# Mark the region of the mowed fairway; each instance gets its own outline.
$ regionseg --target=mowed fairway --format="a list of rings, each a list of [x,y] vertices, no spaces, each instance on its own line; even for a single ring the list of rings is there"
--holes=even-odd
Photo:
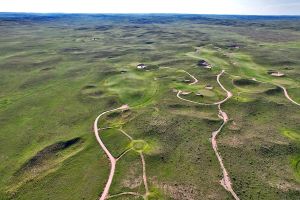
[[[298,200],[300,195],[300,34],[299,18],[254,17],[250,20],[242,17],[186,15],[56,15],[0,14],[0,199],[40,200],[44,199],[71,200],[88,199],[127,199],[224,200],[234,199]],[[107,190],[107,194],[103,195],[113,164],[96,136],[97,134],[115,161],[112,181]],[[147,68],[137,69],[138,64],[145,64]],[[93,124],[98,115],[107,111],[111,111],[104,114]],[[124,109],[113,110],[123,105],[129,105]]]

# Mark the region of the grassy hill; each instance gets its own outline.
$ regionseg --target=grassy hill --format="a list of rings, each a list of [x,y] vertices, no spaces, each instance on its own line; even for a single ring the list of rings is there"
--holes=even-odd
[[[131,107],[130,111],[113,113],[100,119],[99,128],[113,127],[100,133],[101,137],[114,156],[120,155],[127,148],[136,148],[122,157],[118,163],[110,194],[130,191],[144,193],[142,178],[142,167],[139,156],[140,148],[144,151],[150,194],[149,199],[232,199],[231,195],[219,184],[223,174],[210,143],[211,135],[222,123],[216,106],[195,105],[176,98],[176,90],[191,92],[183,98],[204,103],[212,103],[223,99],[226,95],[216,81],[216,76],[223,68],[226,72],[221,78],[222,83],[234,96],[222,106],[230,119],[218,137],[218,148],[232,181],[234,190],[241,199],[297,200],[300,194],[300,107],[287,100],[278,85],[284,86],[293,100],[300,103],[300,17],[219,16],[203,15],[99,15],[29,14],[1,13],[0,18],[0,109],[0,199],[75,199],[97,199],[101,193],[107,180],[110,168],[108,159],[96,141],[92,127],[95,119],[102,112],[127,104]],[[206,60],[213,68],[207,69],[199,65],[199,60]],[[198,84],[188,85],[193,79],[182,70],[187,71],[199,80]],[[130,141],[118,129],[128,132],[136,140]],[[143,62],[149,68],[138,70],[136,65]],[[284,77],[270,76],[275,72],[282,72]],[[133,199],[133,196],[121,196],[114,199]],[[207,90],[207,85],[213,86]]]

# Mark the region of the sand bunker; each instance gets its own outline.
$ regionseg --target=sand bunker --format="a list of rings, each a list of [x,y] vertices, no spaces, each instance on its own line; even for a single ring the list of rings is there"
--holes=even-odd
[[[284,73],[278,72],[274,72],[270,74],[271,76],[278,77],[283,77],[286,75]]]
[[[213,88],[213,86],[212,86],[208,84],[208,85],[205,86],[205,89],[210,90],[214,89]]]
[[[191,92],[183,91],[182,90],[181,95],[187,95],[191,94]]]

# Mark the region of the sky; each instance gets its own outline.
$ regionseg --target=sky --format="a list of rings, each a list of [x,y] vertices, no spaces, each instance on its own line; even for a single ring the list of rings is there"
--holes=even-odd
[[[300,15],[300,0],[0,0],[0,12],[26,12],[49,13],[127,13],[179,13],[202,14],[231,14],[254,15]]]

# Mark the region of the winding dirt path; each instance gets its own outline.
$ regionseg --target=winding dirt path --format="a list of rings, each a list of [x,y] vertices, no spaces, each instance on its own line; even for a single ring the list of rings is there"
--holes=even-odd
[[[300,104],[295,101],[289,96],[286,88],[280,85],[276,85],[283,89],[285,97],[294,104],[300,106]]]
[[[220,87],[226,92],[227,96],[225,99],[219,102],[215,103],[215,104],[219,105],[225,102],[233,96],[231,92],[230,92],[222,85],[220,81],[220,77],[224,74],[225,70],[222,70],[220,74],[217,75],[217,81]]]
[[[105,114],[119,110],[124,110],[129,109],[128,105],[124,105],[118,108],[107,111],[106,111],[102,113],[95,119],[94,126],[94,132],[97,140],[101,147],[109,158],[111,164],[111,168],[108,180],[107,181],[106,185],[99,199],[99,200],[103,200],[121,196],[126,195],[140,196],[145,198],[146,200],[149,193],[146,171],[146,165],[143,153],[142,152],[138,153],[140,154],[143,172],[143,181],[145,189],[145,194],[143,195],[139,193],[135,192],[122,192],[117,194],[111,195],[109,195],[109,191],[115,172],[116,164],[118,160],[122,158],[125,154],[134,149],[130,148],[126,150],[122,153],[116,158],[111,154],[102,141],[99,135],[99,131],[108,129],[113,127],[99,128],[98,129],[98,124],[99,118]],[[133,141],[133,138],[123,130],[119,128],[119,131],[125,135],[129,140]]]
[[[99,135],[99,132],[108,128],[98,128],[98,122],[100,117],[110,112],[113,112],[119,110],[125,110],[129,108],[128,105],[121,106],[121,107],[103,112],[95,119],[94,124],[94,132],[97,140],[99,144],[106,154],[110,161],[111,167],[109,177],[106,184],[104,189],[99,199],[99,200],[103,200],[123,195],[145,196],[143,198],[147,198],[149,191],[147,182],[146,167],[144,156],[141,151],[140,154],[142,164],[143,172],[143,180],[146,194],[144,195],[134,192],[124,192],[117,194],[108,196],[109,191],[115,172],[116,164],[119,159],[128,152],[133,149],[128,149],[123,152],[119,157],[115,158],[106,147]],[[212,136],[211,141],[213,149],[216,155],[221,167],[223,173],[223,177],[220,182],[223,187],[232,194],[233,197],[237,200],[239,200],[238,196],[237,196],[232,187],[232,184],[228,173],[225,167],[221,156],[218,151],[217,140],[217,135],[222,129],[228,121],[228,117],[226,113],[220,109],[222,104],[232,97],[232,93],[227,90],[220,82],[220,78],[225,71],[223,69],[220,74],[217,75],[217,81],[220,87],[226,92],[227,96],[224,100],[214,103],[209,104],[196,102],[182,98],[180,95],[183,91],[178,91],[177,96],[180,99],[185,101],[202,105],[218,105],[219,113],[219,117],[224,120],[222,124],[217,131],[212,132]],[[184,70],[182,70],[194,79],[194,81],[188,85],[195,85],[199,81],[192,75]],[[119,130],[132,141],[133,139],[131,136],[121,129]],[[288,97],[288,95],[285,89],[284,90]]]
[[[124,105],[118,108],[106,111],[102,113],[95,119],[94,124],[94,130],[95,136],[99,144],[104,151],[105,153],[108,157],[110,161],[111,167],[109,177],[106,184],[104,189],[99,199],[100,200],[105,200],[108,195],[109,190],[115,173],[115,170],[117,159],[113,157],[113,156],[110,152],[106,147],[102,141],[99,135],[99,131],[100,131],[98,127],[98,122],[100,117],[110,112],[113,112],[119,110],[125,110],[129,108],[128,105]]]
[[[239,198],[234,191],[232,187],[232,183],[228,172],[227,171],[223,162],[223,160],[218,150],[217,139],[217,137],[219,133],[226,124],[228,121],[228,116],[226,112],[222,111],[221,106],[224,103],[228,100],[233,96],[231,92],[229,91],[221,84],[220,79],[221,75],[226,71],[224,70],[222,70],[220,74],[218,74],[217,79],[217,81],[220,87],[226,92],[227,96],[225,99],[217,103],[218,104],[219,116],[223,121],[222,125],[219,128],[219,129],[213,132],[212,131],[212,136],[211,140],[212,146],[220,164],[222,170],[223,176],[222,180],[220,182],[223,187],[229,192],[230,192],[233,197],[237,200],[239,200]]]
[[[144,196],[146,200],[149,193],[149,191],[147,179],[146,168],[146,164],[143,153],[141,152],[139,153],[140,155],[142,165],[143,177],[143,181],[145,189],[145,194]],[[121,129],[119,129],[124,135],[128,137],[131,141],[134,140],[132,137],[123,130]],[[132,149],[131,147],[130,151]],[[141,194],[140,196],[142,196]]]
[[[116,159],[116,161],[120,160],[122,157],[130,151],[133,149],[131,148],[128,149],[124,151],[122,151],[124,152],[120,154],[122,155],[119,155]]]
[[[202,105],[209,106],[214,105],[218,105],[213,103],[209,104],[207,103],[202,103],[190,100],[183,98],[180,96],[182,92],[180,89],[177,94],[177,98],[179,98],[181,100],[192,103]]]
[[[198,79],[196,78],[188,72],[184,70],[183,71],[189,75],[193,80],[194,78],[194,81],[188,85],[193,85],[197,83],[198,83]]]
[[[150,193],[149,192],[147,180],[146,170],[146,166],[144,156],[142,152],[141,151],[140,155],[142,163],[143,173],[143,180],[145,188],[146,193],[145,197],[146,196]]]
[[[286,88],[284,86],[277,84],[270,83],[261,81],[256,80],[258,79],[252,78],[252,80],[260,83],[267,84],[271,84],[275,85],[279,87],[283,90],[285,96],[289,101],[298,106],[300,106],[300,103],[298,103],[291,98],[288,93]]]
[[[182,100],[192,103],[203,105],[209,105],[207,106],[213,105],[217,105],[218,107],[219,114],[218,115],[223,121],[222,125],[219,128],[219,129],[213,132],[212,133],[211,141],[212,147],[219,162],[221,169],[222,169],[223,177],[220,183],[227,191],[231,193],[235,200],[239,200],[239,198],[234,191],[232,187],[232,183],[229,174],[226,169],[221,156],[218,150],[217,140],[217,136],[228,121],[228,116],[226,112],[222,111],[221,106],[224,103],[228,100],[233,96],[231,92],[226,89],[221,83],[220,81],[220,77],[224,74],[225,70],[222,70],[217,76],[217,81],[219,85],[226,93],[226,98],[218,102],[212,103],[211,104],[201,103],[185,99],[179,96],[183,92],[179,90],[177,94],[177,97]],[[194,80],[198,80],[195,77]],[[192,83],[190,85],[194,84],[196,83]],[[189,76],[193,77],[192,75]],[[186,72],[186,73],[190,74],[187,72]]]
[[[223,74],[225,71],[226,70],[222,70],[220,74],[217,75],[217,81],[220,86],[227,94],[226,98],[218,102],[212,103],[202,103],[186,99],[181,97],[182,92],[180,89],[177,93],[177,97],[182,100],[188,102],[201,105],[208,106],[217,105],[221,104],[225,102],[230,98],[232,97],[232,93],[227,90],[226,89],[220,82],[220,78]],[[190,85],[191,85],[195,84],[195,80],[194,82],[189,84]],[[191,75],[196,80],[197,80],[196,84],[198,81],[195,77]],[[186,72],[186,73],[190,74],[187,72]]]

